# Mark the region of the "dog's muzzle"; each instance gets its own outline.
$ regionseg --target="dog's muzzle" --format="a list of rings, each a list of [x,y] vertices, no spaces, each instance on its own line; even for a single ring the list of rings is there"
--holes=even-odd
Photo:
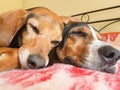
[[[111,73],[114,73],[115,71],[115,67],[113,67],[117,64],[116,63],[120,58],[120,51],[119,51],[111,46],[102,46],[102,47],[98,49],[98,53],[103,61],[101,62],[105,62],[103,63],[107,65],[107,66],[103,71]]]
[[[111,46],[104,46],[100,48],[99,47],[98,52],[99,54],[103,60],[107,63],[111,65],[113,65],[117,62],[120,57],[120,51],[119,51]]]
[[[31,69],[35,69],[44,68],[46,63],[46,62],[42,57],[41,59],[40,55],[29,55],[27,62],[27,66]]]

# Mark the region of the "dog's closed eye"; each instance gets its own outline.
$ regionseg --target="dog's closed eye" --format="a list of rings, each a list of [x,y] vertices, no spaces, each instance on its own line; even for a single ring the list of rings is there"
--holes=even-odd
[[[36,27],[30,23],[29,24],[31,28],[32,28],[35,33],[39,34],[39,30],[36,28],[38,27]]]
[[[81,31],[73,31],[68,34],[70,35],[74,35],[79,36],[86,37],[87,35],[85,32]]]
[[[56,45],[60,42],[58,41],[54,41],[56,40],[50,42],[53,44]]]

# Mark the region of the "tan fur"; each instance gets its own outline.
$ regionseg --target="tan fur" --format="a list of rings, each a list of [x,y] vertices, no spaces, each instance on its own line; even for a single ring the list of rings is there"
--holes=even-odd
[[[2,14],[0,14],[0,46],[8,46],[10,43],[12,39],[16,33],[20,28],[23,24],[24,22],[23,18],[22,18],[26,13],[26,11],[21,9],[17,10],[10,11]]]
[[[68,16],[60,16],[61,20],[66,24],[75,23],[76,22],[80,22],[80,20],[79,19]]]
[[[20,65],[18,59],[18,49],[16,48],[12,49],[12,48],[11,48],[4,47],[0,48],[0,71],[9,70],[14,69],[20,67]]]
[[[24,23],[24,18],[23,18],[26,13],[26,11],[22,9],[18,9],[18,10],[9,11],[5,13],[0,14],[0,71],[9,70],[14,69],[20,67],[19,61],[18,58],[18,49],[16,48],[12,48],[6,47],[9,46],[10,43],[14,36],[17,32],[22,26]]]

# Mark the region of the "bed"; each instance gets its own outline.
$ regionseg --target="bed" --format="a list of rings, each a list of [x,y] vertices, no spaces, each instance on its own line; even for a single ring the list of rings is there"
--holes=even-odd
[[[114,74],[112,74],[101,72],[85,69],[76,67],[71,65],[63,64],[57,63],[59,64],[53,64],[53,65],[43,69],[35,70],[22,70],[16,69],[9,71],[4,71],[0,73],[0,90],[120,90],[120,61],[118,61],[118,71]],[[112,45],[116,48],[120,50],[120,32],[108,32],[106,33],[101,33],[101,37],[102,36],[104,40]],[[113,19],[101,20],[89,22],[87,19],[87,22],[88,24],[99,23],[111,21],[113,21],[106,25],[105,25],[106,27],[112,24],[112,22],[116,22],[120,21],[120,18],[115,18]],[[106,9],[95,10],[94,12],[98,11],[111,9],[115,8],[119,8],[120,6],[114,6],[116,7],[104,8]],[[83,15],[86,13],[81,13],[83,14],[79,14],[79,15]],[[98,31],[100,31],[106,28],[105,27],[100,30]],[[75,15],[71,15],[74,16],[75,18]],[[87,12],[86,14],[88,14]],[[93,11],[92,12],[93,14]]]

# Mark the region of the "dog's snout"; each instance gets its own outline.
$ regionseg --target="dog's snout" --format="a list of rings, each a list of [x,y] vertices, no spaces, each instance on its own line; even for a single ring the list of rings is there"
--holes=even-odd
[[[37,69],[45,67],[45,60],[44,59],[39,56],[41,55],[29,55],[27,63],[28,67],[32,69]]]
[[[111,46],[104,46],[98,49],[98,51],[99,54],[102,58],[104,60],[108,63],[110,63],[115,64],[116,62],[120,57],[120,52],[116,49]]]

